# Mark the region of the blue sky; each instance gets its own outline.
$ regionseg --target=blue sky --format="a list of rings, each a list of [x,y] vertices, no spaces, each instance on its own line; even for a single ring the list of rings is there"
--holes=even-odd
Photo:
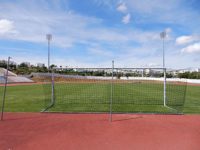
[[[0,59],[5,59],[10,56],[17,62],[31,62],[31,64],[42,63],[47,64],[47,43],[45,35],[50,32],[53,36],[51,44],[51,63],[64,66],[97,67],[110,67],[113,59],[117,67],[162,67],[162,43],[160,36],[160,31],[166,31],[167,35],[166,42],[166,67],[171,68],[200,67],[200,0],[169,0],[165,1],[161,0],[86,0],[18,0],[0,0]]]

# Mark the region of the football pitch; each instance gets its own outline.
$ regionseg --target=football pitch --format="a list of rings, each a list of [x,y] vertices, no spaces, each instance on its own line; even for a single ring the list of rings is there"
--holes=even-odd
[[[112,112],[125,112],[129,113],[134,112],[149,113],[153,112],[158,113],[173,113],[175,110],[170,110],[163,106],[163,85],[153,83],[149,84],[143,83],[117,83],[113,84],[112,95],[111,94],[111,84],[101,83],[96,84],[90,83],[55,83],[55,105],[47,111],[58,112],[109,112],[110,106],[110,101],[111,95],[113,100],[112,103]],[[25,85],[7,86],[7,92],[5,106],[5,112],[39,112],[43,110],[50,104],[51,100],[51,84],[35,84],[33,85]],[[183,113],[200,113],[200,86],[196,86],[188,85],[185,92],[185,86],[181,85],[167,85],[167,91],[168,105],[172,108],[179,109],[183,109]],[[3,87],[0,87],[0,95],[2,98],[3,91]],[[179,106],[183,104],[185,106]]]

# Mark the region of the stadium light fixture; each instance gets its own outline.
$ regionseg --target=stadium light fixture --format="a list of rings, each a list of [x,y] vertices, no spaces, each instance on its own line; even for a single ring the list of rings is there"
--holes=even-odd
[[[50,42],[52,39],[52,35],[51,34],[47,34],[46,37],[46,38],[48,42],[48,72],[50,69]]]

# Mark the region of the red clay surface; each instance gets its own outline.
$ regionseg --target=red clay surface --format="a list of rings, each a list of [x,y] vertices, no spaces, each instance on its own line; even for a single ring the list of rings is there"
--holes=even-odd
[[[108,120],[108,114],[58,114],[24,113],[6,113],[4,118],[5,120],[0,123],[0,149],[3,150],[200,150],[200,115],[148,115],[122,114],[124,115],[117,114],[113,115],[113,121],[111,124]]]
[[[14,86],[29,85],[35,85],[48,84],[48,82],[33,82],[31,83],[10,83],[6,85],[9,86]],[[63,82],[64,83],[96,83],[94,82],[98,83],[99,82],[106,83],[105,80],[98,81],[98,82],[94,80],[89,81],[87,80],[71,80],[73,81]],[[168,82],[168,84],[171,83],[171,84],[180,85],[184,85],[186,84],[190,86],[200,86],[200,84],[198,83],[189,83],[173,82]],[[118,81],[115,83],[126,83],[130,82],[133,83],[133,81]],[[154,82],[150,81],[146,81],[149,83],[162,83],[159,81],[152,81]],[[0,88],[2,86],[5,86],[5,84],[0,84]],[[135,83],[138,83],[138,81],[135,81]]]
[[[15,86],[28,85],[36,85],[45,84],[45,82],[33,82],[31,83],[10,83],[6,85],[9,86]],[[5,84],[0,84],[0,86],[5,86]]]

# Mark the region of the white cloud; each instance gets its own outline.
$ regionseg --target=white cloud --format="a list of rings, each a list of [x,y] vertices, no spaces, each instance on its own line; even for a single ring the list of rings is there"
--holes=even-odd
[[[200,19],[200,16],[197,10],[191,7],[193,6],[188,3],[190,3],[189,1],[175,0],[170,0],[164,1],[164,5],[162,0],[123,0],[127,5],[129,8],[129,12],[132,13],[136,14],[135,17],[135,21],[138,23],[151,23],[156,24],[154,23],[169,24],[173,24],[177,27],[184,27],[189,31],[191,30],[195,32],[199,32],[200,31],[199,27],[200,23],[198,20]],[[198,3],[194,1],[193,5],[194,4],[198,5]],[[169,13],[172,12],[174,13]]]
[[[175,0],[177,1],[171,0],[165,1],[165,4],[163,4],[163,2],[159,0],[141,0],[143,1],[139,0],[125,0],[129,7],[134,8],[134,11],[145,13],[149,13],[151,14],[155,11],[164,11],[162,12],[170,11],[172,9],[176,8],[176,6],[182,1],[180,0]],[[163,15],[162,13],[161,16]]]
[[[176,44],[178,45],[182,45],[194,42],[195,41],[199,38],[195,36],[181,36],[177,38],[176,39]]]
[[[85,66],[90,65],[97,66],[98,64],[102,65],[103,61],[99,62],[97,58],[101,57],[108,61],[108,66],[110,63],[111,57],[115,58],[116,62],[119,66],[125,64],[129,66],[135,65],[135,67],[152,62],[153,63],[162,65],[162,60],[159,54],[161,54],[162,47],[159,35],[160,31],[160,28],[156,26],[152,29],[150,28],[146,28],[148,30],[143,30],[144,28],[140,28],[140,23],[151,27],[152,23],[160,23],[164,26],[169,25],[172,27],[176,26],[173,30],[172,37],[173,41],[167,41],[166,48],[166,59],[169,60],[166,64],[171,64],[171,66],[175,66],[174,64],[182,66],[193,65],[199,66],[196,61],[192,61],[195,56],[193,55],[184,55],[184,58],[179,56],[180,52],[179,47],[175,43],[174,37],[182,31],[182,29],[188,29],[187,32],[191,34],[194,33],[198,34],[200,32],[191,32],[191,29],[199,29],[198,26],[199,14],[197,15],[191,10],[184,9],[179,5],[182,0],[169,0],[165,2],[166,6],[159,0],[150,1],[152,0],[118,0],[119,2],[112,0],[95,0],[101,7],[105,9],[105,5],[112,8],[111,13],[115,12],[122,13],[119,15],[124,15],[122,22],[128,24],[134,16],[134,21],[139,24],[135,28],[119,27],[118,25],[110,27],[104,24],[106,17],[101,19],[94,15],[88,16],[73,10],[69,9],[62,10],[64,5],[57,0],[53,1],[58,5],[55,9],[53,4],[49,5],[52,1],[41,0],[37,1],[20,0],[16,3],[12,2],[2,1],[0,5],[0,19],[4,18],[12,22],[12,31],[15,30],[19,32],[13,36],[10,34],[0,34],[0,38],[7,39],[12,39],[35,42],[37,48],[37,43],[46,44],[45,33],[52,33],[53,37],[52,46],[58,46],[58,49],[62,49],[62,54],[54,48],[56,55],[52,55],[56,62],[55,63],[59,65],[59,61],[62,65],[75,65],[80,66],[85,63]],[[24,54],[24,57],[17,56],[14,49],[10,49],[10,53],[6,50],[1,49],[0,52],[6,53],[6,57],[11,54],[20,61],[45,61],[46,55],[41,53],[40,45],[38,44],[38,50],[32,51],[32,56],[28,58]],[[82,50],[90,56],[95,56],[87,60],[85,56],[80,56],[83,54],[66,54],[68,50],[76,51],[77,48],[76,45],[81,43],[83,45]],[[97,47],[91,45],[93,43],[97,43],[101,46]],[[165,32],[170,33],[172,29],[168,28]],[[191,51],[185,46],[184,52]],[[40,56],[41,59],[33,60],[36,56]],[[69,61],[65,61],[68,60],[67,56],[72,59]],[[124,3],[124,6],[116,5]],[[28,52],[23,50],[18,54],[21,55],[23,51]],[[176,62],[181,59],[181,63]],[[120,6],[119,11],[117,8]],[[77,55],[79,56],[77,60]]]
[[[69,13],[63,12],[45,11],[38,9],[37,7],[38,11],[31,11],[35,8],[28,10],[17,5],[12,6],[12,9],[5,5],[4,7],[0,5],[0,16],[4,16],[7,18],[11,18],[15,23],[15,29],[19,32],[13,36],[0,36],[0,37],[8,39],[14,39],[32,42],[39,43],[46,43],[45,34],[48,33],[52,33],[53,37],[52,44],[64,48],[69,48],[78,43],[85,43],[90,45],[93,42],[123,43],[125,43],[134,40],[138,41],[138,37],[136,38],[132,38],[133,34],[129,34],[133,30],[124,31],[123,29],[115,28],[107,28],[101,25],[102,20],[98,18],[85,16],[73,12]],[[139,42],[146,38],[146,34],[149,34],[149,32],[140,31],[140,37]],[[124,23],[130,23],[130,14],[127,14],[123,20]],[[137,32],[136,28],[133,32]],[[91,26],[93,28],[87,28]]]
[[[0,34],[3,34],[12,32],[14,28],[13,22],[9,20],[5,19],[1,19],[0,22]]]
[[[167,34],[171,33],[172,31],[172,29],[170,28],[166,28],[165,31]]]
[[[127,11],[127,7],[125,3],[122,3],[118,5],[117,10],[118,11],[124,13],[128,12]]]
[[[93,47],[95,48],[90,48],[88,49],[90,53],[98,56],[107,56],[108,57],[113,55],[112,52],[111,52],[107,50],[102,49],[98,47]]]
[[[129,12],[128,14],[123,17],[122,20],[122,21],[124,24],[128,24],[130,22],[131,18],[131,16]]]
[[[199,43],[195,43],[186,47],[181,50],[183,53],[200,53],[200,41]]]

